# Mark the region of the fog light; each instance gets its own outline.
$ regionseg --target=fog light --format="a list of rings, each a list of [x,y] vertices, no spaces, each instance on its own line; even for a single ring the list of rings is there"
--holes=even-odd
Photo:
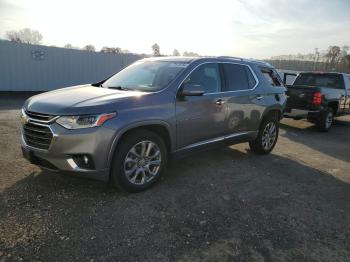
[[[92,158],[90,155],[86,155],[84,154],[82,155],[72,155],[72,158],[75,163],[76,163],[77,167],[84,169],[93,169],[95,168],[94,165]]]

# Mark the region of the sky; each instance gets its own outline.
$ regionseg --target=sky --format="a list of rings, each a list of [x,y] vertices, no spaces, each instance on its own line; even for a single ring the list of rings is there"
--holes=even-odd
[[[6,31],[13,30],[18,30],[26,27],[37,30],[43,35],[43,44],[48,45],[63,46],[68,43],[81,47],[88,44],[94,45],[99,50],[102,46],[120,47],[135,53],[152,53],[151,47],[154,43],[158,43],[162,54],[171,54],[175,48],[181,52],[188,51],[210,56],[227,55],[261,59],[268,58],[272,56],[314,52],[315,48],[325,50],[331,45],[350,45],[350,0],[238,0],[98,0],[0,0],[0,38],[5,38]]]

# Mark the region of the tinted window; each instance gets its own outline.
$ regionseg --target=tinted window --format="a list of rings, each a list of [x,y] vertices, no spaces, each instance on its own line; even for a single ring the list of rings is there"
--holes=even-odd
[[[344,83],[342,75],[338,74],[329,74],[305,73],[301,73],[296,79],[293,85],[317,86],[322,86],[340,89],[344,89]]]
[[[262,68],[261,71],[266,80],[271,84],[269,85],[276,86],[281,86],[281,82],[279,77],[277,73],[273,70],[269,68]]]
[[[245,67],[248,79],[248,84],[250,89],[254,88],[256,84],[256,81],[251,71],[248,67]]]
[[[194,85],[200,85],[206,93],[215,93],[220,91],[221,84],[220,75],[219,71],[218,64],[214,63],[207,63],[209,64],[204,64],[195,69],[185,81],[184,83],[186,83]]]
[[[253,76],[251,74],[252,80],[247,73],[247,66],[242,65],[225,63],[226,64],[222,64],[224,73],[225,75],[225,83],[223,91],[229,91],[246,90],[252,88],[255,84],[255,80]]]

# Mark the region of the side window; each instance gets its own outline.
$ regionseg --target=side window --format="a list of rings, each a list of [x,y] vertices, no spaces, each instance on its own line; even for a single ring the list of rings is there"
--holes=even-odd
[[[262,68],[261,71],[267,81],[273,86],[280,86],[282,85],[280,79],[279,81],[279,77],[276,72],[269,68]]]
[[[257,82],[256,81],[250,69],[246,66],[245,68],[246,70],[248,81],[249,89],[250,89],[254,88]]]
[[[196,85],[200,85],[203,89],[205,93],[215,93],[220,91],[221,87],[221,82],[219,69],[218,64],[214,63],[208,63],[200,66],[194,70],[184,82],[185,83]]]
[[[254,78],[253,75],[249,76],[247,66],[236,64],[224,63],[226,64],[222,64],[224,73],[225,75],[225,84],[223,89],[224,93],[226,91],[230,91],[247,90],[253,87],[256,83]]]

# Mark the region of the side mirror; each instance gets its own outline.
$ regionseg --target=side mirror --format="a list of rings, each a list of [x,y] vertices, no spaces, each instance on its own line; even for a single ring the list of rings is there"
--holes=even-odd
[[[184,85],[181,92],[180,91],[180,96],[184,97],[185,96],[201,96],[205,93],[203,89],[202,89],[200,85],[188,84],[184,84]]]

